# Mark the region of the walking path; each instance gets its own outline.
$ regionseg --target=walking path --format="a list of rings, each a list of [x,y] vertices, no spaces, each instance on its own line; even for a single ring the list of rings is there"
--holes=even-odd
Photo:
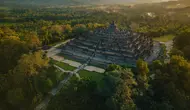
[[[69,75],[63,80],[59,83],[57,87],[53,88],[50,92],[50,93],[52,95],[45,98],[46,99],[42,101],[35,109],[36,110],[45,110],[48,104],[51,99],[51,97],[52,96],[55,96],[61,89],[68,80],[74,75],[80,79],[80,77],[78,73],[77,72],[85,68],[90,62],[95,55],[96,53],[96,48],[94,52],[87,60],[86,63],[83,64],[77,67],[78,68],[73,71],[67,71],[56,65],[53,66],[55,67],[64,73],[65,72],[69,73]],[[66,41],[66,42],[59,44],[55,46],[48,50],[47,56],[49,57],[53,57],[54,56],[60,52],[62,51],[59,49],[57,49],[57,47],[66,43],[70,41]],[[98,47],[99,43],[98,43],[96,47]]]
[[[70,79],[70,77],[74,76],[73,75],[72,71],[67,71],[56,65],[53,66],[55,67],[64,73],[65,72],[69,73],[69,74],[65,79],[60,82],[58,86],[54,88],[49,92],[50,94],[50,96],[48,96],[34,109],[37,110],[45,110],[48,104],[51,99],[51,97],[56,95],[61,89],[66,82]]]
[[[161,50],[161,46],[159,42],[154,42],[153,48],[153,52],[152,52],[151,56],[150,56],[146,59],[144,60],[149,63],[150,63],[154,60],[159,56]]]
[[[67,81],[74,75],[76,75],[76,77],[80,79],[80,77],[78,73],[76,73],[82,69],[85,69],[83,68],[87,65],[88,61],[86,63],[80,66],[76,69],[73,71],[67,71],[56,65],[53,66],[55,67],[64,73],[65,72],[69,73],[69,75],[63,80],[59,83],[57,87],[53,88],[50,92],[50,95],[52,95],[45,98],[45,100],[44,100],[34,109],[37,110],[45,110],[48,104],[51,99],[51,96],[54,96],[58,93]]]
[[[65,57],[59,56],[52,56],[51,58],[57,61],[65,63],[69,65],[77,68],[81,65],[83,65],[81,63],[74,61],[66,59],[63,58]],[[87,65],[84,69],[84,70],[91,71],[92,73],[92,71],[100,73],[104,73],[105,71],[106,70],[98,67],[93,66],[89,66]]]
[[[160,42],[160,43],[165,45],[166,46],[167,56],[168,58],[169,56],[169,54],[171,50],[173,47],[173,40],[171,40],[167,42]]]
[[[153,52],[151,56],[146,59],[145,60],[149,63],[156,59],[158,56],[161,50],[161,44],[164,44],[166,47],[167,54],[166,52],[167,58],[169,58],[169,54],[171,50],[173,47],[173,40],[171,40],[167,42],[156,42],[154,43]]]
[[[58,47],[67,43],[71,41],[72,40],[74,39],[69,40],[71,39],[67,40],[64,42],[58,44],[50,48],[47,52],[47,57],[52,57],[61,52],[61,49],[58,49]]]
[[[66,59],[64,59],[64,57],[56,55],[55,53],[55,55],[51,54],[52,55],[49,54],[50,57],[55,60],[61,62],[65,63],[69,65],[77,68],[81,65],[83,65],[81,63],[74,61]],[[84,70],[97,72],[100,73],[104,73],[105,71],[106,70],[98,67],[93,66],[89,66],[87,65],[84,69]],[[79,54],[76,55],[83,57],[85,57]],[[86,56],[87,59],[89,56]],[[95,59],[98,60],[102,60],[100,59]],[[60,52],[62,51],[60,50],[59,50]],[[77,53],[72,53],[75,54]]]

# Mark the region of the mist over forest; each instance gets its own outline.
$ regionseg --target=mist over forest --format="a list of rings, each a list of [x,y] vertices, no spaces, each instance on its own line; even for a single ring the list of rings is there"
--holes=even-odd
[[[148,3],[161,2],[174,1],[178,1],[176,0],[2,0],[4,1],[0,3],[7,4],[24,4],[22,5],[26,4],[29,5],[27,4],[34,5],[83,5],[98,4],[121,4],[126,3],[124,4],[129,4],[134,3],[132,4],[141,3]]]

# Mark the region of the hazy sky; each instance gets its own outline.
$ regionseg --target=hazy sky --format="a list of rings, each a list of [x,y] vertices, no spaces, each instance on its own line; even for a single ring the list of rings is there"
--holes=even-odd
[[[119,2],[160,2],[173,1],[178,1],[176,0],[107,0],[105,1],[116,2],[116,3]]]
[[[86,1],[94,2],[92,1],[96,2],[100,1],[102,3],[147,3],[156,2],[171,1],[178,1],[176,0],[75,0],[81,2],[88,2]],[[0,1],[9,2],[13,2],[13,1],[21,3],[37,3],[35,4],[42,3],[63,3],[67,2],[66,3],[70,1],[71,0],[0,0]],[[48,2],[43,2],[46,1]],[[72,1],[71,2],[72,4]]]
[[[147,2],[158,2],[171,1],[178,1],[176,0],[133,0],[136,1],[140,1],[144,2],[142,1]]]

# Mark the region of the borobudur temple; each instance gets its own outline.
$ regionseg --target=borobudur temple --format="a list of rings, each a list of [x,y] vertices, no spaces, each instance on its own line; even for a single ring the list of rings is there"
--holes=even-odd
[[[62,53],[66,57],[68,58],[82,63],[86,61],[90,58],[91,58],[90,65],[100,66],[100,67],[104,66],[104,67],[110,64],[114,64],[125,65],[134,66],[136,65],[136,61],[140,58],[145,59],[150,56],[152,52],[153,44],[153,40],[145,35],[144,34],[134,33],[128,30],[119,30],[115,24],[115,22],[111,23],[109,27],[105,29],[97,29],[94,31],[79,37],[73,40],[72,40],[65,45],[63,46]]]

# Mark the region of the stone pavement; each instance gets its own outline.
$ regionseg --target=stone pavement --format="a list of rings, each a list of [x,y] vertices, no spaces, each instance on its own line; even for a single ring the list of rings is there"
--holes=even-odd
[[[69,65],[77,68],[81,65],[83,64],[80,63],[75,61],[64,59],[64,57],[56,55],[55,55],[50,58],[52,58],[57,61],[63,62]],[[84,69],[84,70],[97,72],[99,73],[103,73],[106,71],[104,69],[93,66],[86,66]]]

